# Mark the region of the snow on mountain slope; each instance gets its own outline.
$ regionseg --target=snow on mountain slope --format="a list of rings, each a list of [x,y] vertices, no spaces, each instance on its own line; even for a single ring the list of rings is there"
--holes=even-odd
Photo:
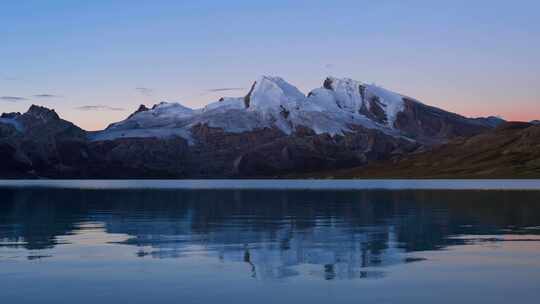
[[[142,111],[133,115],[129,118],[121,122],[112,124],[107,129],[113,130],[116,129],[139,128],[144,128],[161,127],[169,125],[174,125],[178,122],[186,119],[194,115],[198,112],[178,103],[173,103],[161,102],[153,107],[152,110]]]
[[[404,107],[403,96],[372,84],[365,84],[361,82],[346,78],[340,79],[332,77],[328,77],[324,83],[324,87],[332,92],[336,100],[337,104],[340,108],[353,113],[361,113],[370,116],[378,116],[379,122],[383,122],[389,126],[392,127],[396,119],[397,115]]]
[[[154,128],[145,128],[123,129],[109,129],[102,131],[94,132],[89,135],[89,139],[93,141],[100,141],[113,140],[121,138],[158,138],[181,137],[187,140],[190,144],[194,143],[189,130],[185,128],[169,127],[156,127]]]
[[[276,127],[286,134],[290,134],[299,127],[306,127],[318,134],[327,133],[331,135],[342,134],[355,126],[378,129],[388,134],[399,136],[399,131],[394,129],[393,125],[397,115],[403,108],[402,96],[374,85],[368,85],[349,79],[327,78],[322,88],[315,89],[306,96],[295,87],[279,77],[262,76],[255,82],[246,96],[237,98],[223,98],[200,109],[190,109],[178,103],[169,103],[163,102],[153,107],[133,114],[126,120],[113,124],[103,131],[94,133],[90,138],[94,140],[104,140],[125,137],[157,137],[180,136],[190,140],[190,128],[198,124],[206,124],[212,127],[235,133],[264,128]]]
[[[202,110],[203,113],[216,110],[218,112],[222,112],[235,109],[238,110],[245,109],[244,98],[233,98],[225,97],[227,98],[223,98],[216,102],[213,102],[205,106]]]
[[[286,82],[282,78],[263,76],[257,80],[248,96],[247,108],[252,111],[271,112],[278,110],[281,108],[289,108],[295,104],[297,100],[302,100],[306,96],[295,87]]]
[[[361,89],[361,83],[347,78],[342,79],[338,79],[333,77],[328,77],[324,83],[324,88],[328,89],[334,97],[339,108],[351,112],[358,112],[364,103],[364,97]]]

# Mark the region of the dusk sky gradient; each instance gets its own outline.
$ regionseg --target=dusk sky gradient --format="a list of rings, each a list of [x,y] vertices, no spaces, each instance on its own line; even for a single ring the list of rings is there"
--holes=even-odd
[[[191,107],[200,107],[223,96],[243,96],[259,75],[279,75],[305,92],[320,86],[326,76],[346,77],[377,84],[436,106],[468,116],[499,115],[508,120],[525,120],[540,119],[540,1],[527,0],[505,1],[296,1],[171,1],[41,0],[28,1],[2,0],[0,6],[0,112],[25,111],[32,103],[54,108],[63,117],[88,130],[101,129],[110,123],[123,119],[142,103],[150,105],[163,100],[180,102]]]

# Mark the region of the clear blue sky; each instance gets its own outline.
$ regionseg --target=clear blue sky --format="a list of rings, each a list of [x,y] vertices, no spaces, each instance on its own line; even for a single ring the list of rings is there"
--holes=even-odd
[[[253,1],[195,1],[33,0],[3,0],[0,4],[0,112],[24,111],[33,103],[55,108],[62,116],[88,129],[98,129],[123,118],[141,103],[152,104],[162,100],[179,101],[189,106],[199,107],[222,96],[243,96],[247,90],[210,91],[225,88],[248,88],[256,77],[263,74],[282,76],[305,92],[321,85],[325,76],[348,77],[377,84],[417,98],[427,103],[470,116],[500,115],[508,119],[540,119],[540,1],[338,1]],[[103,106],[96,111],[80,110],[84,106]]]

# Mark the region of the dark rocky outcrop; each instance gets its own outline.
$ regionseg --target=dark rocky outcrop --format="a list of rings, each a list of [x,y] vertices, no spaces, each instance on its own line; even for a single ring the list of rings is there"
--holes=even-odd
[[[326,78],[323,83],[323,87],[328,90],[333,90],[333,85],[332,87],[333,80],[330,78]]]
[[[369,106],[369,110],[365,103],[358,112],[381,124],[385,124],[388,122],[388,118],[386,115],[385,111],[382,109],[386,106],[379,102],[378,97],[374,96],[368,100]]]
[[[254,90],[257,83],[258,82],[254,82],[250,89],[248,93],[244,98],[244,102],[245,108],[249,108],[250,106],[251,100],[251,96]]]
[[[139,113],[151,110],[144,105],[142,103],[137,110],[128,116],[128,119]]]

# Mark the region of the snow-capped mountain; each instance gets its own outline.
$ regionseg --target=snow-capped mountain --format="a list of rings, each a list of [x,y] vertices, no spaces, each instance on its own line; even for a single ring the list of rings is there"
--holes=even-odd
[[[503,121],[497,118],[468,118],[436,108],[378,86],[349,79],[329,77],[323,81],[321,86],[306,94],[279,77],[262,76],[255,81],[244,97],[224,98],[198,109],[192,109],[179,103],[162,102],[150,108],[142,105],[124,120],[110,125],[103,131],[87,132],[60,118],[55,111],[33,105],[25,114],[15,113],[3,114],[0,118],[0,175],[66,177],[119,178],[146,177],[226,177],[269,176],[362,166],[374,161],[392,159],[445,142],[455,137],[468,137],[494,128]]]
[[[191,109],[178,103],[160,103],[150,109],[142,108],[125,120],[111,125],[105,130],[92,135],[93,140],[110,140],[118,138],[147,137],[163,137],[178,136],[188,139],[192,144],[191,129],[197,125],[204,125],[222,130],[228,133],[238,133],[267,128],[276,128],[288,136],[302,128],[306,128],[318,134],[342,135],[346,132],[352,132],[355,127],[360,127],[377,130],[389,135],[407,137],[411,139],[420,139],[421,135],[408,132],[397,119],[406,114],[407,102],[415,107],[424,107],[421,103],[378,86],[349,79],[342,79],[330,77],[325,80],[322,87],[313,90],[306,95],[280,77],[263,76],[256,80],[245,97],[231,98],[223,98],[200,109]],[[468,120],[457,115],[453,118],[475,127],[486,125],[479,121]]]

